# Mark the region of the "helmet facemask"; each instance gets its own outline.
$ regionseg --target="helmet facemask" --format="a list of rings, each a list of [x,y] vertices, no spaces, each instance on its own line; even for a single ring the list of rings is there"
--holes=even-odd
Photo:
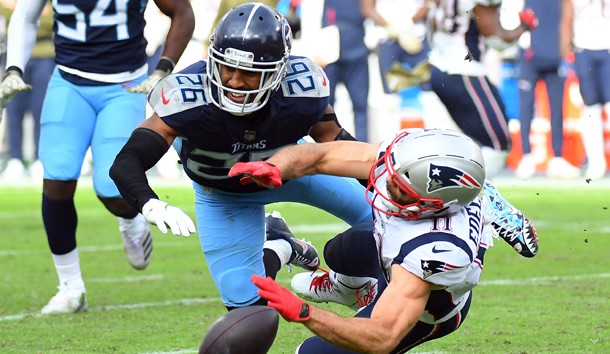
[[[369,199],[369,194],[367,193],[367,200],[372,207],[378,211],[390,216],[395,216],[408,219],[417,219],[421,218],[423,213],[433,211],[437,211],[446,207],[440,198],[427,198],[423,197],[408,185],[408,172],[402,176],[395,168],[392,151],[394,144],[409,133],[405,132],[398,135],[394,140],[387,148],[385,153],[373,166],[370,171],[369,180],[367,190],[373,190],[373,197]],[[376,182],[386,174],[388,175],[388,179],[393,181],[403,193],[410,197],[414,200],[405,204],[401,204],[391,198],[387,190],[382,190],[378,187]],[[386,167],[376,175],[376,167],[382,165]],[[375,203],[376,198],[380,198],[381,206]]]
[[[286,73],[288,61],[292,44],[292,33],[287,21],[275,8],[258,3],[248,3],[231,9],[219,22],[210,39],[211,43],[208,50],[207,76],[210,81],[209,89],[212,102],[220,108],[235,115],[246,115],[262,108],[269,100],[271,96],[279,87]],[[223,66],[249,72],[260,73],[260,81],[257,88],[249,90],[228,87],[223,84],[220,71]],[[229,93],[244,97],[244,102],[234,102],[226,95]]]
[[[373,197],[367,199],[374,209],[387,215],[410,219],[418,219],[452,214],[475,197],[481,189],[485,176],[480,149],[473,141],[460,133],[444,130],[427,130],[423,130],[401,132],[388,146],[384,154],[371,169],[368,188],[373,191]],[[401,192],[413,199],[403,204],[393,199],[387,189],[387,185],[381,185],[378,181],[385,176],[395,184]],[[446,172],[444,184],[439,182],[435,173],[440,169]],[[378,197],[380,202],[375,203]]]
[[[269,100],[273,92],[277,90],[286,72],[287,57],[277,61],[271,62],[253,62],[254,53],[246,52],[232,48],[227,48],[223,54],[210,45],[208,52],[208,56],[207,74],[212,86],[216,88],[216,95],[210,95],[212,100],[218,107],[235,115],[242,116],[253,112],[263,107]],[[244,90],[234,89],[223,85],[220,73],[222,65],[241,70],[260,73],[260,82],[258,89],[248,90]],[[227,97],[225,93],[241,94],[245,95],[243,103],[235,102]]]

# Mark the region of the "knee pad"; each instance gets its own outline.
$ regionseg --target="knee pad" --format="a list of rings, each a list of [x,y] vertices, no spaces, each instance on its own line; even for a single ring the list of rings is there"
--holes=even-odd
[[[260,274],[251,268],[243,267],[229,269],[222,273],[217,279],[217,286],[223,302],[225,306],[236,307],[241,307],[253,304],[260,299],[259,295],[257,293],[258,288],[251,282],[250,278],[254,273],[264,277],[264,274]]]

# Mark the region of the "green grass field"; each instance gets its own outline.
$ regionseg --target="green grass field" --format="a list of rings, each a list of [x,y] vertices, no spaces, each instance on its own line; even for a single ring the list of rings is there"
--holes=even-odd
[[[153,260],[145,271],[132,270],[125,257],[116,219],[104,210],[90,187],[83,184],[77,191],[77,206],[79,214],[78,242],[83,274],[87,288],[90,310],[82,314],[48,317],[38,316],[40,309],[56,292],[57,280],[40,217],[40,187],[27,186],[0,186],[0,353],[195,353],[207,327],[225,311],[208,274],[196,235],[186,238],[164,235],[155,229]],[[543,180],[529,185],[518,181],[498,183],[502,193],[529,216],[537,227],[541,247],[539,255],[533,259],[522,258],[500,239],[487,254],[482,282],[475,290],[470,314],[462,327],[453,335],[415,348],[415,353],[610,353],[610,186],[581,181],[566,183],[548,183]],[[312,208],[295,204],[275,204],[268,208],[280,210],[294,233],[311,241],[321,250],[326,239],[343,230],[346,225],[332,216]],[[311,334],[302,326],[281,320],[279,334],[270,353],[291,354],[299,343]],[[193,194],[186,181],[183,187],[161,185],[156,188],[162,198],[193,215]],[[279,282],[288,286],[291,274],[283,268],[278,277]],[[339,306],[325,304],[322,306],[349,316],[351,312]]]

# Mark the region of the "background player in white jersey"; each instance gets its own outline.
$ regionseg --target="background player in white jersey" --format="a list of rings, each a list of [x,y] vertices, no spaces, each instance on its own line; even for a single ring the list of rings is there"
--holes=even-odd
[[[497,89],[486,76],[486,70],[482,61],[485,45],[501,50],[506,49],[525,32],[536,28],[537,18],[528,8],[520,13],[521,25],[512,30],[506,30],[501,25],[498,10],[502,0],[438,0],[426,3],[431,5],[429,16],[431,32],[431,50],[429,54],[429,61],[432,66],[430,83],[433,90],[444,104],[452,118],[461,130],[481,145],[486,164],[487,173],[490,178],[496,175],[504,169],[511,143],[504,106]]]
[[[483,266],[483,256],[491,241],[491,226],[486,214],[486,199],[482,196],[485,174],[483,158],[478,144],[460,132],[445,130],[417,130],[399,132],[392,140],[383,142],[379,146],[350,142],[341,142],[292,147],[283,150],[268,160],[280,170],[282,178],[288,179],[307,174],[320,173],[364,177],[369,175],[369,186],[374,192],[369,201],[374,210],[374,229],[369,225],[355,227],[331,240],[326,248],[333,248],[333,259],[325,258],[335,264],[352,263],[362,276],[379,277],[379,295],[352,318],[347,318],[305,303],[271,279],[255,276],[251,279],[260,288],[259,294],[287,320],[301,322],[320,337],[309,338],[299,346],[296,353],[338,353],[359,352],[402,353],[421,343],[442,337],[457,330],[467,315],[472,297],[472,290],[478,282]],[[368,247],[341,247],[360,240],[371,240],[371,233],[373,238]],[[260,181],[256,171],[243,178]]]
[[[265,205],[281,201],[298,202],[318,207],[353,225],[372,221],[371,208],[362,196],[366,189],[355,179],[320,175],[297,178],[276,191],[253,185],[242,185],[238,178],[228,178],[229,168],[239,161],[261,161],[285,146],[296,144],[307,134],[319,142],[353,138],[341,128],[332,109],[328,104],[329,84],[323,70],[310,59],[290,55],[292,33],[285,18],[274,8],[258,3],[247,3],[233,8],[218,23],[212,34],[207,61],[200,61],[160,81],[149,95],[149,101],[155,113],[137,128],[116,158],[109,172],[125,198],[162,231],[187,236],[196,231],[191,218],[179,209],[160,200],[148,184],[145,171],[155,165],[172,144],[179,154],[185,173],[193,182],[195,193],[195,211],[200,242],[209,270],[225,306],[229,309],[267,303],[258,296],[256,287],[249,280],[252,274],[274,277],[282,265],[289,263],[311,270],[317,269],[319,262],[317,250],[293,238],[278,214],[265,217]]]
[[[127,92],[126,87],[137,93],[144,91],[162,76],[169,74],[191,37],[194,26],[194,15],[188,0],[154,0],[158,7],[172,20],[163,55],[154,74],[147,78],[146,40],[143,35],[145,23],[143,15],[147,1],[135,0],[106,1],[74,0],[52,0],[55,15],[54,36],[57,66],[49,83],[42,110],[39,157],[44,169],[42,208],[42,216],[59,281],[59,291],[42,310],[42,314],[54,314],[79,312],[87,309],[85,284],[81,275],[78,250],[76,243],[77,214],[74,203],[74,196],[85,153],[91,148],[93,159],[93,183],[96,194],[105,207],[118,218],[128,260],[135,269],[143,269],[148,265],[152,249],[152,240],[147,222],[141,214],[123,199],[108,173],[113,160],[133,130],[145,117],[145,96]],[[46,0],[20,0],[11,18],[8,33],[7,73],[0,87],[0,105],[4,105],[16,93],[30,88],[20,77],[31,54],[35,39],[37,22]]]
[[[606,173],[607,163],[605,155],[604,129],[603,124],[602,111],[605,110],[606,114],[610,114],[610,51],[610,37],[603,34],[610,32],[610,0],[563,0],[560,39],[560,50],[564,56],[569,51],[574,51],[574,68],[579,81],[580,92],[584,102],[584,108],[582,112],[581,132],[587,158],[586,178],[601,179]]]

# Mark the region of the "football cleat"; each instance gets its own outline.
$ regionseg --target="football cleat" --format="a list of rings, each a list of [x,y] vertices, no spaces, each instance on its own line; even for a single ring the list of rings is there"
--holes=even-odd
[[[491,222],[493,235],[502,239],[508,243],[514,250],[524,257],[530,258],[535,256],[538,251],[538,240],[536,230],[528,218],[523,213],[508,202],[491,183],[485,180],[483,191],[483,196],[489,203],[491,210]]]
[[[127,258],[132,267],[139,270],[145,269],[149,263],[151,258],[153,248],[151,231],[148,223],[142,214],[138,214],[134,219],[127,219],[119,217],[119,228],[123,236],[123,243]]]
[[[41,313],[43,315],[66,314],[83,312],[88,309],[88,305],[85,290],[77,290],[69,288],[66,284],[63,284],[58,287],[59,289],[58,293],[42,308]]]
[[[357,310],[373,302],[377,294],[377,279],[372,278],[365,284],[358,288],[349,287],[339,281],[335,272],[330,272],[320,269],[319,271],[310,273],[300,273],[293,276],[291,283],[292,291],[304,299],[314,302],[331,302],[344,305],[354,310]]]
[[[27,175],[27,171],[23,163],[20,159],[14,158],[8,159],[8,161],[4,169],[0,175],[0,179],[8,181],[19,181],[24,179]]]
[[[267,215],[265,219],[266,227],[266,240],[272,240],[283,239],[289,243],[292,249],[288,264],[297,266],[309,271],[314,271],[318,269],[320,263],[318,251],[316,249],[311,243],[304,240],[300,240],[295,237],[288,228],[284,220],[279,212],[273,211],[272,213]]]
[[[520,178],[526,179],[530,178],[534,176],[536,172],[536,161],[534,156],[530,154],[525,154],[522,158],[516,170],[516,175]]]
[[[569,179],[578,178],[581,174],[581,170],[568,162],[568,161],[561,157],[553,157],[548,161],[547,166],[547,174],[549,178],[565,179]]]

